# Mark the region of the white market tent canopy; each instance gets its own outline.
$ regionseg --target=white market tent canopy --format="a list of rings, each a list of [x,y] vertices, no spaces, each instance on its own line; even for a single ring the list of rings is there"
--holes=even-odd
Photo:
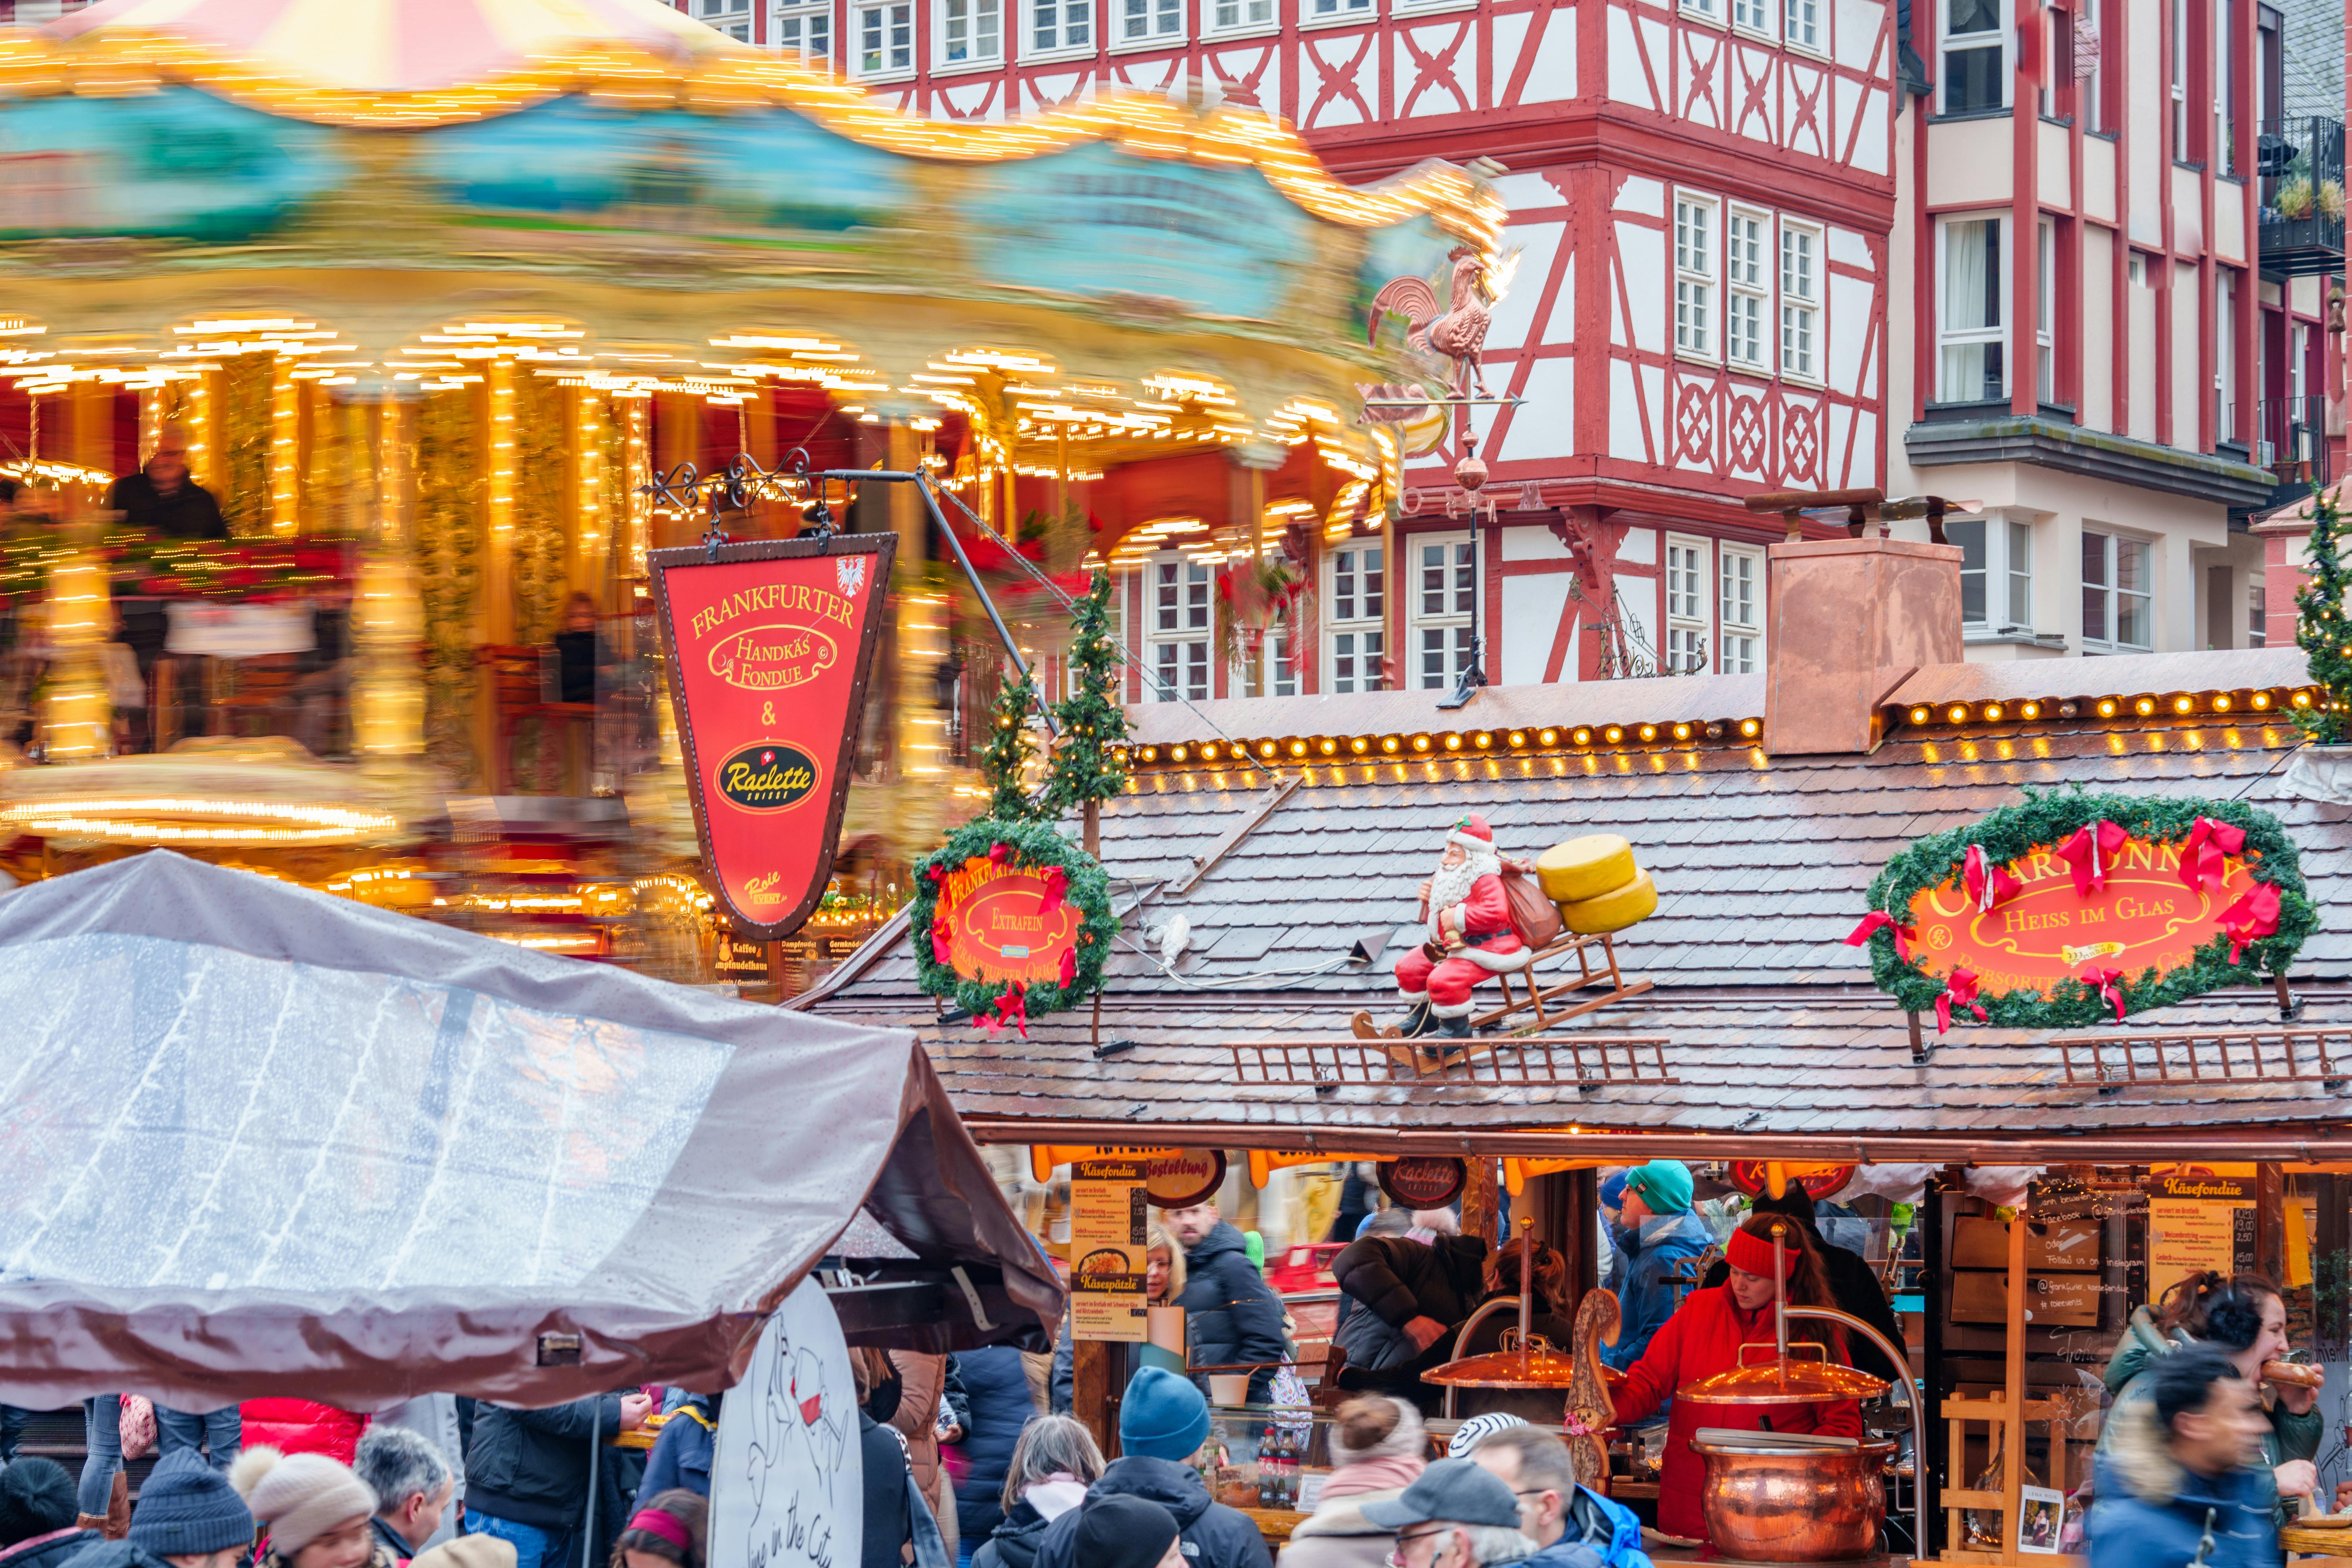
[[[198,1410],[260,1394],[299,1394],[361,1410],[431,1391],[541,1405],[644,1381],[716,1390],[740,1373],[764,1315],[829,1253],[894,1254],[840,1300],[851,1339],[943,1350],[995,1342],[1043,1347],[1062,1307],[1054,1272],[1003,1202],[913,1036],[757,1006],[492,941],[160,850],[0,897],[0,1401],[40,1409],[120,1389]]]

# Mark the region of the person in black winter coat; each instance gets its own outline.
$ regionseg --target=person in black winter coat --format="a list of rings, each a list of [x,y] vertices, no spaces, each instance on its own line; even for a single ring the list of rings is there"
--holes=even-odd
[[[75,1479],[58,1464],[46,1458],[30,1457],[15,1459],[0,1471],[0,1564],[7,1568],[55,1568],[101,1537],[97,1531],[77,1529],[79,1510]]]
[[[964,1542],[983,1542],[1003,1516],[1000,1497],[1021,1432],[1035,1409],[1021,1351],[1005,1345],[960,1352],[950,1358],[968,1403],[962,1415],[961,1450],[970,1467],[956,1491],[959,1538]]]
[[[467,1454],[466,1533],[494,1533],[510,1541],[530,1541],[543,1563],[563,1563],[576,1554],[591,1485],[588,1445],[593,1433],[603,1441],[644,1425],[652,1401],[635,1391],[583,1399],[544,1409],[520,1409],[478,1402],[471,1443]],[[611,1508],[600,1505],[599,1535],[615,1531],[625,1521],[611,1519]]]
[[[1904,1331],[1874,1269],[1861,1256],[1824,1240],[1817,1226],[1813,1199],[1801,1184],[1791,1182],[1780,1200],[1760,1192],[1751,1202],[1754,1214],[1784,1215],[1805,1228],[1822,1260],[1834,1307],[1870,1324],[1896,1346],[1905,1345]],[[1894,1381],[1899,1374],[1881,1352],[1862,1336],[1847,1331],[1844,1342],[1853,1366],[1874,1376]],[[1702,1289],[1720,1285],[1728,1278],[1727,1265],[1718,1259],[1702,1279]]]
[[[1453,1335],[1483,1298],[1486,1242],[1477,1237],[1434,1236],[1427,1243],[1406,1237],[1369,1237],[1350,1244],[1334,1260],[1333,1274],[1344,1298],[1336,1340],[1347,1356],[1341,1386],[1386,1392],[1434,1407],[1433,1391],[1419,1383],[1420,1373],[1448,1359]]]
[[[1087,1488],[1101,1477],[1105,1463],[1087,1428],[1068,1415],[1055,1415],[1034,1418],[1024,1430],[1000,1500],[1007,1511],[993,1533],[971,1556],[971,1568],[1032,1568],[1044,1535],[1053,1521],[1083,1503]]]
[[[1206,1399],[1192,1383],[1160,1368],[1146,1367],[1129,1383],[1119,1413],[1122,1458],[1111,1463],[1087,1492],[1088,1500],[1108,1496],[1139,1497],[1166,1508],[1178,1523],[1182,1558],[1189,1568],[1272,1568],[1272,1558],[1259,1528],[1244,1514],[1212,1500],[1191,1459],[1208,1440],[1211,1425]],[[1031,1568],[1090,1568],[1076,1559],[1076,1542],[1084,1508],[1066,1511],[1045,1530]]]
[[[1242,1233],[1222,1218],[1213,1202],[1163,1211],[1165,1226],[1186,1250],[1186,1280],[1177,1303],[1186,1310],[1187,1361],[1193,1367],[1276,1363],[1290,1359],[1280,1300],[1250,1258]],[[1248,1399],[1252,1404],[1271,1404],[1272,1368],[1251,1373]],[[1195,1379],[1205,1391],[1207,1373],[1195,1373]]]

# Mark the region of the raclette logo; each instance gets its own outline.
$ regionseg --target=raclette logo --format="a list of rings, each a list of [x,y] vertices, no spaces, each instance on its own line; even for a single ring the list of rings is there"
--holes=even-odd
[[[713,785],[727,800],[750,812],[772,812],[794,805],[815,791],[819,773],[816,763],[803,749],[781,742],[761,741],[742,748],[720,762],[713,773]]]

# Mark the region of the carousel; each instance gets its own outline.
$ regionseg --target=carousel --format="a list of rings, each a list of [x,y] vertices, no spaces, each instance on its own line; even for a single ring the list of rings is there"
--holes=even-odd
[[[23,881],[161,845],[580,956],[635,963],[678,979],[724,978],[730,945],[709,920],[645,593],[646,552],[698,539],[711,521],[659,505],[654,475],[751,458],[766,469],[927,468],[952,499],[953,551],[904,486],[803,487],[724,518],[732,538],[790,537],[818,514],[899,537],[890,627],[863,731],[841,873],[805,935],[803,959],[862,936],[899,904],[900,867],[978,802],[971,765],[1004,652],[982,590],[1051,689],[1064,591],[1092,567],[1177,558],[1216,574],[1220,637],[1252,648],[1320,547],[1387,528],[1401,458],[1438,419],[1392,394],[1432,374],[1367,314],[1400,279],[1443,292],[1465,264],[1492,270],[1501,205],[1473,173],[1434,163],[1368,187],[1336,183],[1288,128],[1257,111],[1108,92],[1030,121],[942,123],[890,110],[823,71],[740,44],[654,0],[107,0],[38,30],[0,33],[0,478],[7,481],[0,665],[0,867]],[[1234,604],[1274,606],[1236,626]]]

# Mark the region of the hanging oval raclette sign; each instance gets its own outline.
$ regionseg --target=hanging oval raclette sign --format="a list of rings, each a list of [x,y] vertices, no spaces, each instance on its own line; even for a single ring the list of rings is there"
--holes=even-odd
[[[1407,1155],[1380,1163],[1379,1182],[1382,1191],[1398,1205],[1409,1209],[1433,1209],[1450,1205],[1461,1193],[1466,1182],[1467,1163],[1459,1157]]]
[[[795,931],[818,900],[831,875],[855,745],[897,538],[879,533],[655,551],[649,554],[657,614],[670,661],[671,698],[705,863],[740,933],[753,941],[773,941]]]
[[[934,926],[947,931],[949,965],[963,980],[1059,984],[1066,955],[1073,951],[1085,912],[1063,897],[1051,897],[1042,871],[1001,864],[975,856],[943,879],[933,919]]]

